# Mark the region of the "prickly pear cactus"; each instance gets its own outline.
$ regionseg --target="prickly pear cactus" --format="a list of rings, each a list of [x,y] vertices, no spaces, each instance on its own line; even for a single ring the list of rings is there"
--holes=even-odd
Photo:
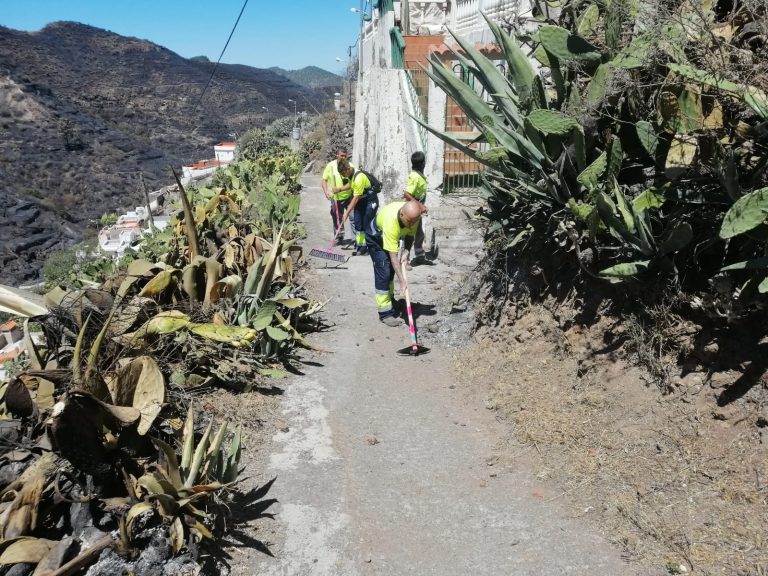
[[[539,38],[546,51],[565,62],[572,61],[578,61],[584,63],[599,63],[601,59],[601,54],[598,48],[579,36],[570,33],[567,29],[552,25],[543,25],[539,31]]]
[[[550,134],[563,135],[567,134],[574,129],[582,129],[578,121],[560,112],[554,110],[536,109],[527,116],[527,120],[540,132],[544,134]]]

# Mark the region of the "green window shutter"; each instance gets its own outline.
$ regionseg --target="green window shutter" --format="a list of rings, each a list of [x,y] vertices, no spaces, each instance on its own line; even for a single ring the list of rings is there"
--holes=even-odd
[[[400,69],[404,68],[404,53],[406,45],[405,41],[401,33],[399,28],[393,26],[390,30],[392,57],[392,67],[395,68]]]
[[[376,0],[375,7],[381,12],[394,11],[394,0]]]

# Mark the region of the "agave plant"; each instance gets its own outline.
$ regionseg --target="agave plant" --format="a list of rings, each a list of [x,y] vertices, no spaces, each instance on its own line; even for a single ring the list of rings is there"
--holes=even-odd
[[[195,442],[194,412],[190,406],[183,429],[181,459],[170,445],[157,438],[152,439],[159,452],[158,463],[153,470],[133,481],[134,492],[139,501],[132,505],[124,517],[121,526],[121,537],[129,548],[135,533],[134,522],[144,514],[159,513],[168,525],[169,536],[174,552],[178,552],[185,544],[187,538],[193,536],[198,539],[214,537],[209,527],[211,519],[199,506],[215,493],[228,487],[237,480],[241,453],[241,429],[237,430],[227,446],[223,445],[227,431],[227,423],[222,424],[213,435],[213,420],[210,421],[199,441]]]
[[[426,71],[438,87],[457,102],[480,133],[473,143],[465,143],[417,119],[428,131],[485,165],[482,188],[488,204],[480,213],[489,220],[488,239],[495,248],[521,254],[535,246],[539,253],[573,251],[581,271],[613,281],[642,276],[645,271],[672,274],[686,267],[685,280],[697,282],[718,269],[692,270],[693,260],[675,256],[695,244],[718,252],[714,261],[724,258],[723,246],[715,244],[723,205],[741,198],[745,181],[753,186],[766,176],[757,163],[740,175],[736,168],[739,156],[750,153],[735,138],[748,132],[741,109],[726,110],[724,97],[753,112],[756,123],[764,119],[768,100],[759,88],[700,71],[691,64],[695,44],[711,38],[713,2],[685,1],[674,17],[649,23],[657,8],[647,2],[560,2],[559,21],[544,19],[533,34],[509,35],[490,19],[486,19],[504,56],[506,72],[467,41],[454,34],[457,46],[452,57],[475,77],[474,87],[462,80],[435,55]],[[523,47],[525,43],[537,62],[530,60]],[[721,186],[713,188],[713,173]]]

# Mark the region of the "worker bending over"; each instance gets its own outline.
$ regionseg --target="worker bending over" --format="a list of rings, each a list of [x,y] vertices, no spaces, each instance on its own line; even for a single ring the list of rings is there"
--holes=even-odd
[[[345,160],[339,160],[338,169],[343,178],[348,179],[352,190],[352,198],[342,217],[342,224],[352,214],[353,227],[355,234],[355,248],[353,255],[363,255],[367,253],[365,231],[375,217],[377,212],[379,203],[378,194],[381,188],[380,182],[372,175],[362,170],[357,170]]]
[[[394,292],[394,276],[398,276],[401,292],[405,293],[407,282],[403,276],[401,267],[408,259],[410,248],[422,214],[426,212],[426,206],[415,200],[406,202],[396,201],[384,206],[366,229],[366,242],[374,269],[375,295],[380,320],[388,326],[399,326],[403,322],[398,320],[393,306]],[[402,260],[398,256],[400,239],[404,240],[405,251]]]

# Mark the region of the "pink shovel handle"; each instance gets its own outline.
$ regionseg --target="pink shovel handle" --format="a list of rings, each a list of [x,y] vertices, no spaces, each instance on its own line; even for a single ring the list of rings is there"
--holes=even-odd
[[[415,329],[415,324],[413,318],[411,302],[410,303],[409,289],[407,286],[407,280],[405,264],[401,260],[401,272],[406,283],[405,293],[407,314],[408,314],[409,328],[411,339],[411,347],[415,353],[418,349],[417,339]]]

